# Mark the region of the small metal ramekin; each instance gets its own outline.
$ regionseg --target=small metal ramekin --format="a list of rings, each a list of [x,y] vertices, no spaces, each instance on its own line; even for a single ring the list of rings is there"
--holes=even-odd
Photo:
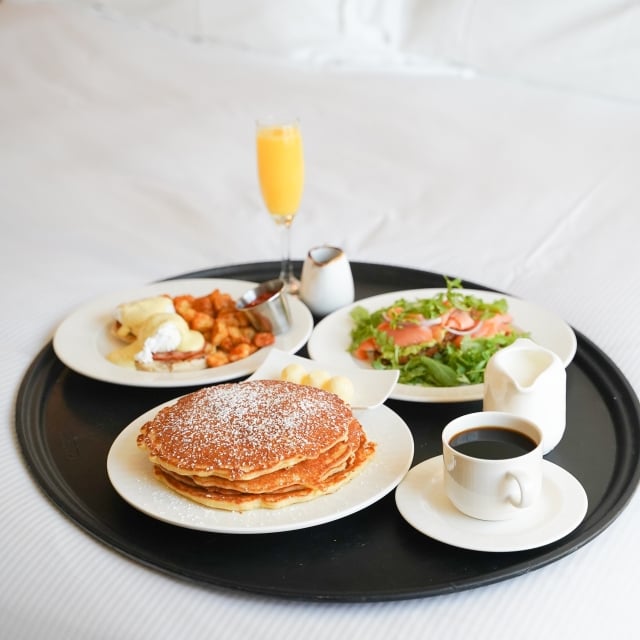
[[[244,312],[248,317],[253,327],[258,331],[270,332],[276,335],[284,333],[291,327],[291,315],[285,291],[285,283],[279,279],[274,279],[265,282],[249,290],[239,298],[236,304],[236,308]]]

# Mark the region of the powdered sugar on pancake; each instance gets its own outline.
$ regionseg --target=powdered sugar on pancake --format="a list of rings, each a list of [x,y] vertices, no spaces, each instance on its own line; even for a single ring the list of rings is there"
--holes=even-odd
[[[226,384],[205,388],[181,398],[174,404],[161,410],[155,418],[143,426],[138,441],[140,446],[147,449],[152,461],[176,473],[209,475],[214,474],[230,478],[251,478],[319,455],[339,442],[347,439],[350,423],[354,419],[349,407],[335,395],[315,388],[277,380],[257,380],[236,384]]]

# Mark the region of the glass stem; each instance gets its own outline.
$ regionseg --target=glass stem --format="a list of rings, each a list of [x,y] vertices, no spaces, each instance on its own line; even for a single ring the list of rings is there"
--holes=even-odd
[[[293,276],[292,266],[290,257],[291,241],[291,221],[283,221],[280,226],[282,227],[281,232],[281,263],[280,278],[288,285]]]
[[[281,232],[281,268],[279,278],[283,280],[289,293],[296,293],[298,288],[298,282],[293,273],[293,267],[291,259],[291,227],[293,220],[293,216],[287,216],[280,222]]]

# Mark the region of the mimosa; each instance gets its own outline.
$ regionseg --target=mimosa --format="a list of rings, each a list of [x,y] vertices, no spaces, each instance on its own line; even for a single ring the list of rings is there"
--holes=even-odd
[[[301,133],[299,127],[295,125],[285,125],[281,126],[260,126],[257,133],[257,151],[259,179],[263,198],[270,213],[277,216],[293,216],[297,213],[302,196],[304,176],[304,162]]]
[[[290,226],[298,211],[303,191],[304,177],[304,156],[301,132],[298,121],[286,122],[263,122],[259,121],[257,125],[256,142],[258,175],[262,196],[269,212],[277,224],[283,228],[282,261],[280,278],[285,281],[288,293],[296,293],[299,285],[298,281],[293,275],[290,257]]]

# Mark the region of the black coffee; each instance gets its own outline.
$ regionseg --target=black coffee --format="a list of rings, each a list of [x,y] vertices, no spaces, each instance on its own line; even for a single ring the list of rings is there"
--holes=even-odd
[[[494,460],[514,458],[525,454],[533,450],[536,446],[536,442],[524,433],[501,427],[487,426],[467,430],[460,433],[450,440],[449,444],[455,450],[471,457]]]

